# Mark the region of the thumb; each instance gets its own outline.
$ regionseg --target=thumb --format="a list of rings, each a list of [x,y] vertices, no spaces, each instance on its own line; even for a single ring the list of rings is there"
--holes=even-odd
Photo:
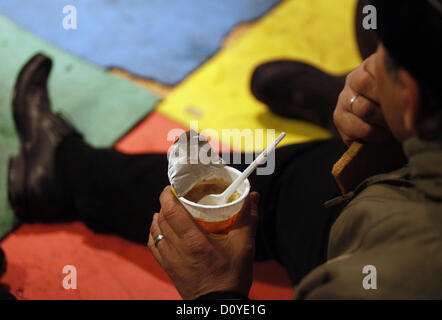
[[[237,221],[232,231],[237,232],[243,236],[250,237],[254,237],[256,231],[256,227],[258,222],[258,207],[260,196],[258,192],[251,192],[247,198],[238,216]]]

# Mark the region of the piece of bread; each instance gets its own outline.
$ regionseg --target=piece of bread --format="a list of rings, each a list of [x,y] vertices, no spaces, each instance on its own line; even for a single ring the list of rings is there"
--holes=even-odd
[[[354,142],[333,167],[332,174],[343,194],[355,189],[362,181],[371,176],[378,174],[386,173],[400,168],[407,162],[401,145],[399,142],[394,141],[384,144],[363,144],[358,142]]]

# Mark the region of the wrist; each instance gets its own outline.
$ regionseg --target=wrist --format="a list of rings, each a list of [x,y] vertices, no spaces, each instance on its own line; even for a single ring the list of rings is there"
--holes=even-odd
[[[206,294],[202,295],[195,299],[196,300],[249,300],[249,298],[245,295],[241,293],[234,291],[213,291],[215,292],[210,292]]]

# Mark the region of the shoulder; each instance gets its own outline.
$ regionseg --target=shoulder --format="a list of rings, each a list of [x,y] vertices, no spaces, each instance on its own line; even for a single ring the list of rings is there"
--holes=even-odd
[[[390,242],[394,242],[404,238],[431,239],[440,238],[440,229],[442,225],[442,203],[428,199],[418,190],[410,186],[383,184],[375,184],[369,186],[361,192],[346,206],[332,227],[329,245],[329,257],[333,258],[341,254],[363,249],[367,249]]]

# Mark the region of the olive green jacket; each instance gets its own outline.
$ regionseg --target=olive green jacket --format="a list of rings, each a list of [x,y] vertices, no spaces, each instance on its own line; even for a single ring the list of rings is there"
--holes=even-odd
[[[429,143],[413,138],[402,144],[409,163],[404,168],[390,173],[371,177],[358,186],[353,192],[327,202],[326,207],[348,203],[332,227],[329,239],[328,254],[328,262],[318,267],[305,277],[295,291],[295,299],[442,299],[442,142]]]

